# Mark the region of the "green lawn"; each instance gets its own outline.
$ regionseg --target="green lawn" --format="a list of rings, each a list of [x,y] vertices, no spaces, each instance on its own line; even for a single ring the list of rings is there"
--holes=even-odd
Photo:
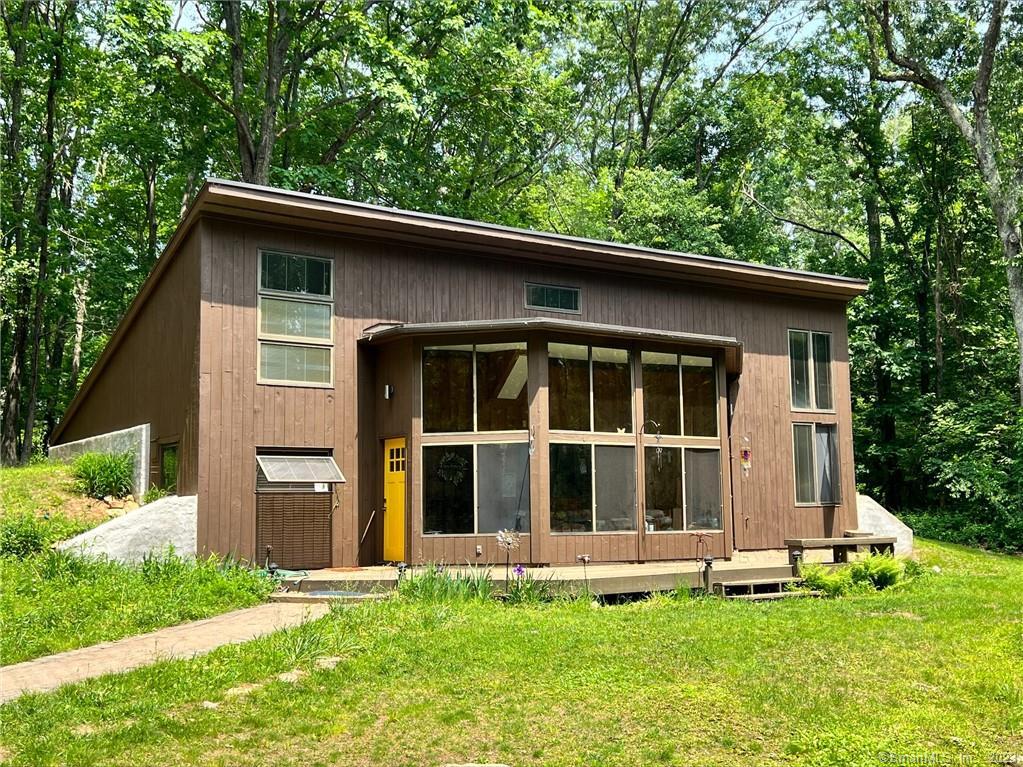
[[[87,559],[48,550],[48,544],[75,534],[108,518],[106,505],[73,493],[68,467],[57,464],[41,464],[17,469],[0,469],[0,541],[16,528],[24,537],[26,524],[43,550],[25,557],[0,555],[0,663],[7,664],[131,635],[263,602],[272,587],[266,579],[245,568],[224,565],[216,561],[187,561],[167,555],[133,567],[98,559]]]
[[[930,543],[920,545],[924,561],[943,570],[871,596],[756,604],[662,598],[615,607],[595,607],[586,602],[514,607],[495,603],[419,603],[395,601],[336,611],[321,621],[191,661],[172,662],[18,701],[1,709],[4,743],[13,764],[310,765],[427,765],[471,761],[531,765],[727,764],[878,765],[910,758],[986,762],[996,755],[1023,754],[1023,560]],[[298,667],[309,673],[293,682],[279,681],[275,675]],[[316,668],[320,655],[341,658],[333,669]]]

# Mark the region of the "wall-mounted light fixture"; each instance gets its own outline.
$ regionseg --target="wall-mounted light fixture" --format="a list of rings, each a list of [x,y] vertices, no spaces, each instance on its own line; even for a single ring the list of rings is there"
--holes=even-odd
[[[393,385],[385,384],[383,388],[383,395],[385,400],[389,400],[393,398],[394,394],[394,389]]]

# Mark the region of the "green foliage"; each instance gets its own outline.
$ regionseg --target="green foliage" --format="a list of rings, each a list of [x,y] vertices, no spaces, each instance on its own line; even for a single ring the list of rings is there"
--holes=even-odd
[[[76,489],[83,494],[96,498],[110,496],[120,498],[130,494],[134,476],[134,454],[130,451],[118,454],[100,453],[86,453],[77,457],[72,464],[72,473],[76,480]]]
[[[138,565],[127,565],[103,559],[86,558],[62,551],[44,550],[31,556],[4,559],[0,572],[0,612],[4,617],[4,630],[0,639],[0,656],[5,664],[144,632],[167,625],[208,617],[219,612],[260,603],[272,589],[272,583],[253,570],[212,557],[198,560],[184,559],[169,553],[150,557]]]
[[[398,593],[401,598],[419,602],[483,601],[491,599],[494,593],[494,588],[489,567],[472,567],[451,571],[440,565],[428,565],[418,569],[410,569],[402,579],[398,587]]]
[[[528,571],[519,576],[513,576],[506,586],[506,590],[503,596],[506,603],[514,605],[525,604],[538,604],[552,601],[557,595],[550,577],[545,578],[537,577]]]
[[[691,745],[700,752],[699,763],[738,767],[746,765],[878,765],[878,754],[934,754],[933,761],[982,763],[1005,748],[1007,733],[1018,733],[1023,713],[1020,628],[1005,619],[1018,613],[1023,584],[1023,559],[920,541],[918,551],[926,568],[940,565],[944,575],[903,587],[846,600],[786,600],[760,605],[713,599],[678,603],[665,599],[594,608],[588,603],[553,603],[540,609],[507,609],[494,602],[423,603],[397,599],[336,609],[321,620],[188,660],[165,662],[4,705],[5,760],[14,767],[96,763],[187,765],[229,743],[231,763],[263,763],[269,746],[309,764],[439,764],[458,759],[525,765],[599,764],[615,767],[693,762]],[[277,678],[298,666],[309,673],[293,683]],[[315,657],[337,658],[334,668],[319,668]],[[342,737],[315,737],[315,733],[343,733]]]
[[[143,504],[147,504],[170,495],[170,492],[156,485],[151,485],[143,495]]]
[[[35,516],[26,512],[12,516],[6,516],[0,519],[0,557],[12,557],[23,558],[39,552],[45,548],[47,541],[47,536],[44,523]]]
[[[849,564],[836,567],[829,567],[816,563],[809,563],[803,566],[802,574],[806,588],[822,592],[825,596],[834,597],[866,593],[887,589],[907,577],[907,568],[901,560],[885,555],[872,555]],[[919,569],[915,566],[908,571],[918,575]]]

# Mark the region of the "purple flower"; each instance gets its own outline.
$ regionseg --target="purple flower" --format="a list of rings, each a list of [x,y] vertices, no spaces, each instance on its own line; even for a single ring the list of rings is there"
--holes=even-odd
[[[517,564],[513,570],[514,575],[518,578],[522,578],[525,574],[526,571],[523,565]]]

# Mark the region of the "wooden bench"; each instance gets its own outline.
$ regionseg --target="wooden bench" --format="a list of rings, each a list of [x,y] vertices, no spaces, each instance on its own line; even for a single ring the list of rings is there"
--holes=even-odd
[[[880,536],[862,535],[849,537],[831,538],[808,538],[786,539],[785,544],[788,550],[789,563],[795,568],[797,564],[796,552],[802,553],[808,549],[822,549],[831,548],[833,552],[833,562],[838,563],[844,563],[849,561],[849,554],[859,551],[861,547],[869,547],[870,554],[887,554],[894,555],[896,536]]]

